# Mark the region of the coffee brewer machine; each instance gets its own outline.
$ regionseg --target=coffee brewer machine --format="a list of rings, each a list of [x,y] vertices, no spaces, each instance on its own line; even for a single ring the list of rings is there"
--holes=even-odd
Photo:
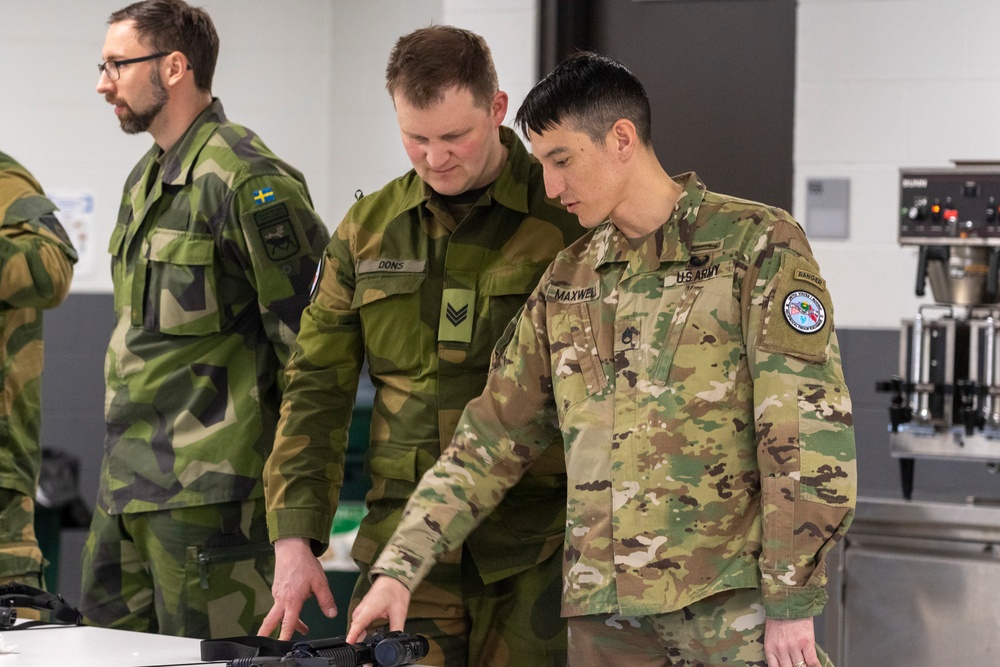
[[[903,169],[900,175],[899,244],[919,247],[915,294],[922,297],[929,282],[934,303],[921,306],[913,319],[903,321],[900,333],[899,376],[878,384],[878,390],[894,393],[890,410],[890,444],[892,455],[900,459],[904,497],[911,498],[914,459],[924,457],[982,461],[994,466],[1000,459],[1000,288],[997,281],[1000,270],[1000,165],[972,165],[957,163],[955,169]]]

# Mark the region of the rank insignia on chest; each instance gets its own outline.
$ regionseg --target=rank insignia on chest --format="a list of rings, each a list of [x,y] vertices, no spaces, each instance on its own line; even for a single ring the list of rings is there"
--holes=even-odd
[[[475,303],[475,291],[470,289],[450,288],[444,290],[438,329],[438,342],[462,345],[468,345],[472,339],[473,320],[472,316]]]
[[[260,205],[272,202],[276,199],[272,189],[268,187],[254,191],[252,196],[255,204]]]
[[[783,309],[786,320],[793,329],[801,333],[815,333],[823,328],[826,318],[825,308],[817,297],[807,291],[792,291],[785,299]]]

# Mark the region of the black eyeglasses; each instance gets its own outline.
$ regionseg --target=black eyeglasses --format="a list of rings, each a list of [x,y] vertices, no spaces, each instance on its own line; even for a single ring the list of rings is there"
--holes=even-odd
[[[134,58],[115,61],[111,60],[98,64],[99,74],[106,74],[110,81],[117,81],[120,77],[120,66],[138,63],[162,57],[169,55],[170,52],[159,52],[150,55]]]

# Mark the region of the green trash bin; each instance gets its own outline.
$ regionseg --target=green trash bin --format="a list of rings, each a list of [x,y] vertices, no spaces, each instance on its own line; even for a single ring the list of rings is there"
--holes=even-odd
[[[365,469],[365,462],[370,440],[371,419],[372,409],[370,405],[355,406],[352,416],[348,437],[348,445],[345,457],[344,482],[340,494],[340,501],[362,501],[371,486],[371,480]]]
[[[34,528],[39,547],[47,563],[43,575],[45,589],[50,592],[59,592],[58,579],[60,559],[61,543],[62,511],[46,507],[36,503],[34,518]]]

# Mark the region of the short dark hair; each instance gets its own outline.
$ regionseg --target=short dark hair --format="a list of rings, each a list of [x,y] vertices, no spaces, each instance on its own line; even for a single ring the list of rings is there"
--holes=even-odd
[[[446,91],[453,87],[464,88],[470,91],[476,105],[489,109],[498,90],[498,80],[490,49],[482,37],[470,31],[446,25],[439,25],[419,29],[399,38],[390,54],[386,69],[386,88],[392,97],[399,93],[413,106],[424,109],[442,100]]]
[[[210,92],[219,50],[219,39],[212,20],[204,9],[190,6],[182,0],[141,0],[111,14],[108,20],[108,25],[130,20],[134,22],[139,38],[156,52],[168,52],[179,51],[184,54],[192,67],[196,86],[203,91]]]
[[[531,89],[516,114],[514,123],[526,136],[529,129],[538,134],[564,123],[586,134],[596,143],[603,142],[610,128],[620,119],[627,119],[635,125],[639,140],[645,145],[651,145],[651,116],[649,99],[640,81],[622,63],[592,52],[578,52],[565,60]]]

